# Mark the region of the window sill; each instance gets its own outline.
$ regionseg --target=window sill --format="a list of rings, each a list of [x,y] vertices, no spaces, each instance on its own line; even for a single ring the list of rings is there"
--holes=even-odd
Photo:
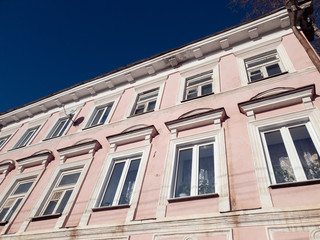
[[[102,123],[94,125],[90,126],[87,126],[82,129],[83,130],[85,130],[93,128],[104,125],[106,123]]]
[[[211,198],[215,198],[219,197],[219,194],[217,193],[213,193],[211,194],[207,194],[194,196],[180,197],[176,198],[172,198],[168,199],[169,204],[170,203],[179,202],[195,200],[202,199]]]
[[[258,82],[271,78],[272,78],[283,75],[288,73],[288,71],[286,71],[281,73],[273,75],[267,77],[252,81],[249,81],[248,84],[252,84]]]
[[[92,208],[92,211],[95,212],[103,211],[108,210],[119,209],[126,208],[130,208],[130,205],[127,204],[125,205],[109,206],[102,207],[98,207]]]
[[[48,215],[36,216],[31,219],[32,222],[38,221],[51,219],[58,218],[63,214],[59,213],[57,214],[52,214]]]
[[[152,112],[154,112],[154,110],[150,110],[142,113],[134,114],[127,117],[129,118],[138,116]]]
[[[269,188],[274,189],[289,187],[303,186],[310,185],[318,184],[320,183],[320,179],[313,179],[315,180],[311,180],[296,182],[291,182],[275,184],[270,185]]]
[[[185,99],[180,102],[182,103],[190,101],[201,98],[208,96],[214,95],[216,93],[213,92],[211,93],[210,93],[199,96],[189,99]]]
[[[1,221],[0,224],[0,226],[3,226],[7,224],[9,222],[7,221]]]

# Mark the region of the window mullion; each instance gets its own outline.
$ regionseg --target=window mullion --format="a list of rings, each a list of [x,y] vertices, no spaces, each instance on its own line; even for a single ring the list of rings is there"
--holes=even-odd
[[[52,213],[53,214],[55,214],[64,196],[67,190],[68,189],[62,189],[59,191],[63,191],[63,192],[60,197],[59,200],[58,200],[56,205]]]
[[[199,152],[198,148],[199,149],[198,145],[195,145],[193,148],[192,162],[191,171],[191,191],[190,195],[193,196],[197,195],[197,184],[198,172],[197,174],[198,166]]]
[[[112,205],[118,205],[121,195],[121,194],[125,180],[130,164],[130,160],[126,160],[125,163],[125,165],[122,172],[121,177],[119,181],[119,182],[115,195]]]
[[[299,157],[296,151],[293,140],[292,139],[288,128],[286,127],[282,127],[280,130],[284,140],[284,144],[287,151],[288,156],[290,161],[297,181],[302,181],[306,180],[305,174],[304,173],[303,168],[299,159]]]

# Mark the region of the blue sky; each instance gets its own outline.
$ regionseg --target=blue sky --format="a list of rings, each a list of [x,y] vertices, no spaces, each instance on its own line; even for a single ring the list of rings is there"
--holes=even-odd
[[[235,13],[227,7],[228,1],[205,0],[191,1],[187,0],[183,1],[168,0],[158,1],[119,1],[93,0],[87,1],[79,0],[0,0],[0,67],[1,95],[0,113],[38,99],[65,88],[131,63],[177,47],[240,23],[243,18],[241,12]]]

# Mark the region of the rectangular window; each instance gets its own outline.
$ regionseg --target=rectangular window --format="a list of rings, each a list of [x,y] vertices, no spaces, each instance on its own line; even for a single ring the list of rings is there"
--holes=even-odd
[[[37,126],[32,128],[31,128],[27,130],[15,145],[14,145],[13,149],[14,149],[26,146],[31,140],[39,128],[41,126]]]
[[[90,118],[89,122],[88,122],[86,127],[90,127],[98,125],[104,124],[106,120],[107,119],[113,104],[113,103],[110,104],[102,106],[96,107],[91,117]]]
[[[1,137],[0,140],[0,151],[2,148],[6,143],[10,137],[12,135],[7,135],[9,136]]]
[[[320,171],[319,148],[318,142],[313,134],[311,125],[308,121],[308,123],[286,126],[262,132],[262,138],[271,180],[272,183],[281,183],[301,181],[316,179],[320,179]]]
[[[58,137],[63,135],[64,132],[68,126],[70,121],[72,121],[67,117],[63,117],[65,118],[60,118],[54,126],[52,130],[50,132],[47,137],[47,139]]]
[[[258,80],[272,76],[285,72],[285,70],[278,55],[277,51],[272,51],[266,53],[255,56],[256,57],[249,58],[245,60],[245,64],[249,80],[249,82],[253,82]]]
[[[81,173],[81,170],[77,170],[65,172],[62,172],[59,177],[58,180],[54,186],[46,204],[41,214],[42,215],[44,215],[61,214],[66,206],[75,186]]]
[[[185,93],[185,97],[184,99],[186,100],[209,94],[213,92],[213,85],[212,87],[213,82],[212,75],[213,71],[211,69],[210,71],[204,72],[191,77],[186,78]]]
[[[34,181],[34,179],[28,179],[30,180],[26,180],[17,182],[7,198],[4,203],[0,209],[0,222],[7,222],[9,221],[11,217],[17,209],[32,185]]]
[[[173,194],[172,194],[174,198],[190,196],[194,196],[206,194],[215,193],[215,187],[214,164],[214,143],[205,143],[203,144],[197,144],[190,146],[179,147],[177,151],[174,182],[173,187]]]
[[[153,111],[155,108],[158,95],[159,89],[155,89],[153,90],[139,94],[137,98],[136,103],[133,110],[131,115],[134,115],[143,113],[151,111]]]
[[[132,158],[119,160],[114,161],[110,175],[107,181],[107,183],[99,203],[99,207],[111,206],[124,205],[129,205],[134,188],[140,163],[140,157],[136,158]]]

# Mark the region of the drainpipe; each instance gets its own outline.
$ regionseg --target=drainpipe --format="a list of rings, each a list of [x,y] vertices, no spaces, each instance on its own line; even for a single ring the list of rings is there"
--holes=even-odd
[[[298,11],[302,9],[297,8],[296,1],[294,0],[285,0],[285,5],[287,9],[289,15],[291,28],[292,28],[293,32],[299,41],[306,51],[311,60],[319,72],[320,72],[320,61],[319,57],[312,47],[311,47],[309,42],[305,37],[298,29],[297,27],[298,19]],[[312,5],[312,0],[311,3]]]

